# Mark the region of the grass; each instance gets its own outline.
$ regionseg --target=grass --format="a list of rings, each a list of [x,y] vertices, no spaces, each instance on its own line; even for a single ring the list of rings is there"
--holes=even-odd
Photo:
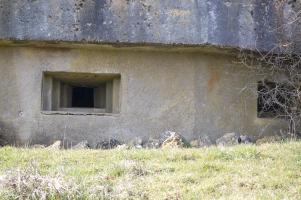
[[[109,150],[105,151],[97,150],[65,150],[59,151],[43,149],[21,149],[10,147],[0,149],[0,199],[120,199],[301,199],[301,142],[284,142],[282,143],[264,144],[259,146],[245,145],[224,148],[214,147],[199,149],[175,149],[153,150]]]

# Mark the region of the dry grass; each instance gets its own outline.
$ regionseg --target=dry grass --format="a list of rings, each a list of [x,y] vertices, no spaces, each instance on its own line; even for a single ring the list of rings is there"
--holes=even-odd
[[[222,148],[214,147],[202,149],[175,149],[153,150],[111,150],[107,151],[87,150],[71,150],[61,151],[42,149],[20,149],[9,147],[0,149],[0,198],[5,199],[301,199],[301,142],[285,142],[255,146],[241,146]]]

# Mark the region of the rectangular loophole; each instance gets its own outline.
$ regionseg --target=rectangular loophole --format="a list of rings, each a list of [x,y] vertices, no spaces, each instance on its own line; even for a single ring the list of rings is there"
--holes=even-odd
[[[63,111],[72,112],[95,113],[119,113],[120,105],[119,101],[120,97],[120,74],[107,74],[85,73],[54,72],[44,72],[43,76],[42,101],[42,107],[44,111]]]

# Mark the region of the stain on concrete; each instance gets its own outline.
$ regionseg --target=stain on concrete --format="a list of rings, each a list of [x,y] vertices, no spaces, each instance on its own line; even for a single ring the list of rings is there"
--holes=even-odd
[[[16,128],[15,128],[13,123],[5,122],[0,121],[0,141],[4,142],[8,144],[12,144],[17,145],[22,144],[22,141],[16,136],[18,136]]]
[[[218,71],[210,71],[209,77],[210,77],[208,81],[208,91],[209,93],[213,91],[214,89],[218,84],[220,80],[220,75]]]

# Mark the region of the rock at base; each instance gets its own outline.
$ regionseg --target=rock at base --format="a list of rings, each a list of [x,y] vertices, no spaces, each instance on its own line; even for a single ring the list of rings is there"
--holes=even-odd
[[[115,139],[111,139],[107,141],[102,141],[98,143],[97,142],[96,149],[113,149],[122,144],[117,140]]]
[[[194,148],[198,148],[207,147],[212,145],[212,141],[211,140],[207,135],[202,135],[204,136],[201,136],[197,139],[196,140],[192,140],[190,143],[190,146]]]
[[[46,148],[48,149],[59,150],[61,147],[61,141],[59,140],[55,142],[51,145]]]
[[[81,149],[89,149],[90,148],[89,144],[87,140],[83,141],[79,143],[78,144],[73,146],[72,149],[80,150]]]
[[[253,144],[255,140],[254,139],[252,136],[244,135],[240,135],[236,133],[226,133],[225,135],[216,140],[216,144],[220,146],[228,146],[240,144]]]
[[[45,145],[37,144],[35,144],[30,147],[33,149],[44,149],[45,147]]]
[[[156,149],[160,148],[161,145],[159,139],[156,139],[150,138],[147,142],[143,144],[143,148],[150,149]]]
[[[261,138],[256,141],[257,146],[258,145],[268,143],[272,143],[281,141],[284,139],[280,136],[276,135],[274,136],[266,136]]]
[[[144,142],[142,138],[138,137],[135,138],[129,142],[129,146],[133,147],[134,148],[140,149],[143,148]]]
[[[126,144],[121,144],[123,145],[119,145],[115,148],[118,150],[127,150],[131,149],[131,146],[130,146]]]
[[[226,133],[225,135],[221,137],[216,140],[216,144],[220,146],[227,146],[236,145],[238,144],[238,140],[239,136],[237,133]]]
[[[171,135],[162,143],[162,148],[180,148],[184,147],[184,142],[183,137],[179,134],[178,134],[175,132],[170,132],[170,131],[167,133]]]
[[[241,144],[253,144],[255,141],[256,140],[252,137],[247,135],[240,135],[238,139],[238,143]]]

